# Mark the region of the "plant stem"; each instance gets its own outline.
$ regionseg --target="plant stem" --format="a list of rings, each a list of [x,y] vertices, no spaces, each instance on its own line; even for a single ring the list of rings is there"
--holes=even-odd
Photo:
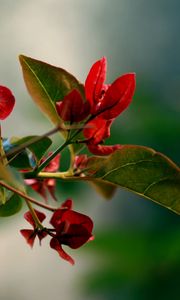
[[[41,229],[44,228],[39,219],[33,207],[29,201],[30,200],[25,199],[25,201],[29,209],[29,211],[30,211],[34,221],[36,225],[36,227]]]
[[[55,156],[59,153],[68,145],[69,145],[69,140],[67,140],[59,147],[48,157],[47,158],[37,169],[35,172],[36,175],[48,165]]]
[[[28,201],[28,203],[30,202],[41,207],[51,211],[56,211],[57,208],[49,206],[49,205],[39,202],[33,198],[27,195],[20,191],[15,189],[14,187],[10,186],[4,182],[2,181],[0,181],[0,185],[13,192],[17,194],[26,200],[26,204]],[[28,206],[29,208],[29,205]]]
[[[26,148],[35,143],[39,141],[48,136],[52,135],[58,131],[61,130],[66,130],[64,129],[60,126],[59,125],[57,126],[51,130],[44,134],[40,136],[33,137],[28,141],[24,143],[23,144],[18,146],[11,150],[6,153],[6,157],[8,157],[19,153]]]

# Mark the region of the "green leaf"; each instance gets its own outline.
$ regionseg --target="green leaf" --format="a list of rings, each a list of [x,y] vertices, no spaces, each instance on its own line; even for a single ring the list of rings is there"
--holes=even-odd
[[[38,162],[42,157],[43,157],[47,150],[50,146],[52,143],[51,139],[47,137],[40,138],[42,137],[40,136],[27,136],[19,139],[13,140],[12,141],[12,145],[14,144],[15,146],[26,145],[26,143],[32,142],[32,143],[26,147],[28,149],[34,154]],[[39,140],[35,140],[38,139],[39,137]],[[33,142],[34,141],[34,144]]]
[[[90,163],[89,168],[83,173],[86,175],[85,180],[91,180],[96,182],[96,179],[100,180],[120,186],[162,205],[180,215],[180,170],[172,161],[162,154],[154,151],[153,149],[141,146],[124,145],[121,149],[116,151],[108,157],[105,158],[99,157],[94,158]]]
[[[36,161],[36,163],[38,163],[44,155],[52,143],[51,139],[47,137],[43,137],[41,140],[41,136],[26,136],[28,137],[20,138],[11,138],[10,141],[11,146],[15,145],[14,146],[14,149],[11,149],[12,153],[14,152],[15,154],[18,150],[19,145],[20,146],[24,146],[25,149],[27,149],[32,152]],[[32,168],[32,164],[31,164],[29,155],[28,151],[24,150],[23,151],[19,149],[22,153],[14,155],[13,154],[8,157],[10,161],[10,165],[11,165],[17,168],[24,169]],[[39,140],[36,139],[40,138],[39,139]],[[26,146],[27,143],[27,148]]]
[[[46,137],[44,137],[44,138],[33,144],[29,146],[28,147],[28,148],[35,156],[38,162],[39,161],[40,161],[42,157],[43,157],[47,150],[50,146],[52,144],[52,140],[50,138]],[[34,136],[30,137],[33,138],[33,137]]]
[[[21,210],[22,206],[22,200],[17,194],[13,194],[7,201],[6,203],[1,205],[0,208],[0,217],[7,217],[13,215],[17,213]]]
[[[22,55],[19,56],[19,57],[22,68],[24,79],[28,90],[30,94],[35,102],[46,116],[48,116],[51,121],[55,124],[62,122],[56,111],[55,102],[63,99],[65,95],[67,95],[71,90],[75,88],[79,90],[83,97],[84,94],[84,88],[75,77],[63,69],[59,68],[38,60]]]

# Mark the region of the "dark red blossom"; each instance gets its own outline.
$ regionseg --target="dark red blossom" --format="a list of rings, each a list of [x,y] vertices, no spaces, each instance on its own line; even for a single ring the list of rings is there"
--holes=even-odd
[[[25,179],[25,183],[30,186],[31,186],[33,190],[34,190],[38,193],[47,201],[47,189],[48,191],[54,200],[56,200],[55,194],[56,180],[51,178],[43,179],[44,180],[37,179],[31,178],[33,179]],[[43,169],[43,172],[55,172],[59,169],[60,155],[59,153],[55,158],[51,160],[49,164]],[[46,160],[44,159],[42,159],[41,162],[41,163]],[[48,154],[51,155],[51,153]]]
[[[24,229],[20,230],[21,233],[26,240],[28,244],[32,247],[33,247],[36,236],[38,236],[40,242],[47,234],[46,232],[38,228],[37,227],[30,211],[29,211],[24,214],[24,218],[32,225],[33,229]],[[43,213],[36,210],[34,210],[40,222],[42,222],[46,217],[47,216]]]
[[[88,240],[92,239],[92,235],[93,223],[89,217],[85,215],[72,210],[72,200],[68,199],[62,205],[57,211],[55,211],[50,221],[51,225],[55,228],[56,232],[55,236],[51,239],[50,244],[51,248],[55,249],[62,258],[68,261],[72,264],[74,264],[74,260],[62,249],[62,245],[66,245],[73,249],[77,249],[87,242]]]
[[[3,120],[9,116],[9,115],[12,111],[15,103],[15,99],[12,93],[8,88],[4,86],[0,86],[0,120]]]
[[[89,102],[86,101],[84,102],[82,97],[80,93],[75,89],[74,89],[67,95],[66,95],[62,101],[56,102],[56,108],[59,115],[64,121],[70,121],[71,123],[75,122],[79,122],[83,120],[88,116],[90,111],[90,107]]]

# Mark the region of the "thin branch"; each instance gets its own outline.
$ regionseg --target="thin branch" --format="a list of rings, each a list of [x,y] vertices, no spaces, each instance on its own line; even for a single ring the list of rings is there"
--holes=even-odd
[[[61,130],[66,130],[64,129],[60,126],[59,125],[57,126],[48,132],[40,136],[37,136],[31,139],[23,144],[18,146],[11,150],[6,153],[6,157],[10,157],[9,156],[17,154],[29,146],[39,141],[48,136],[52,135],[58,131]]]
[[[49,210],[54,212],[55,210],[56,212],[57,208],[53,207],[50,206],[41,202],[39,202],[33,198],[27,195],[20,191],[15,189],[14,187],[10,186],[4,182],[2,181],[0,181],[0,185],[13,192],[17,194],[26,200],[32,203],[41,207]]]

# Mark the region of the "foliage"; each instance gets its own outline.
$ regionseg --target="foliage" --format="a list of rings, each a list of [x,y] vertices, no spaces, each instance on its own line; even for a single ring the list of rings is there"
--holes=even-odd
[[[180,178],[178,166],[164,155],[148,147],[132,145],[105,145],[105,140],[110,137],[111,126],[116,118],[129,106],[133,98],[135,90],[135,73],[125,74],[119,77],[111,84],[105,84],[107,63],[105,56],[94,63],[89,72],[84,84],[80,83],[75,77],[65,70],[20,54],[20,61],[25,82],[28,91],[36,104],[48,119],[55,125],[54,129],[40,136],[33,135],[20,138],[1,138],[0,149],[0,217],[10,216],[20,211],[22,206],[22,202],[24,198],[29,210],[23,217],[32,225],[32,229],[22,229],[21,233],[32,248],[37,237],[40,241],[47,236],[51,236],[50,247],[58,252],[59,256],[73,264],[74,260],[62,249],[62,245],[67,245],[75,250],[93,238],[92,230],[93,224],[92,220],[87,216],[72,210],[72,200],[68,199],[59,207],[48,206],[48,193],[56,200],[55,192],[57,180],[72,181],[85,181],[90,182],[92,186],[106,198],[111,198],[118,186],[127,189],[159,204],[180,215]],[[0,85],[0,119],[4,120],[12,111],[15,103],[15,99],[11,91],[6,87]],[[69,149],[70,165],[64,173],[60,171],[61,152],[67,148]],[[56,132],[60,133],[65,140],[55,151],[48,150],[53,144],[50,136]],[[34,205],[44,208],[53,212],[50,222],[51,227],[45,227],[42,223],[47,216],[43,213],[34,209]],[[26,186],[31,186],[46,202],[39,201],[29,196],[26,191]],[[79,153],[82,149],[86,149],[86,154]]]

